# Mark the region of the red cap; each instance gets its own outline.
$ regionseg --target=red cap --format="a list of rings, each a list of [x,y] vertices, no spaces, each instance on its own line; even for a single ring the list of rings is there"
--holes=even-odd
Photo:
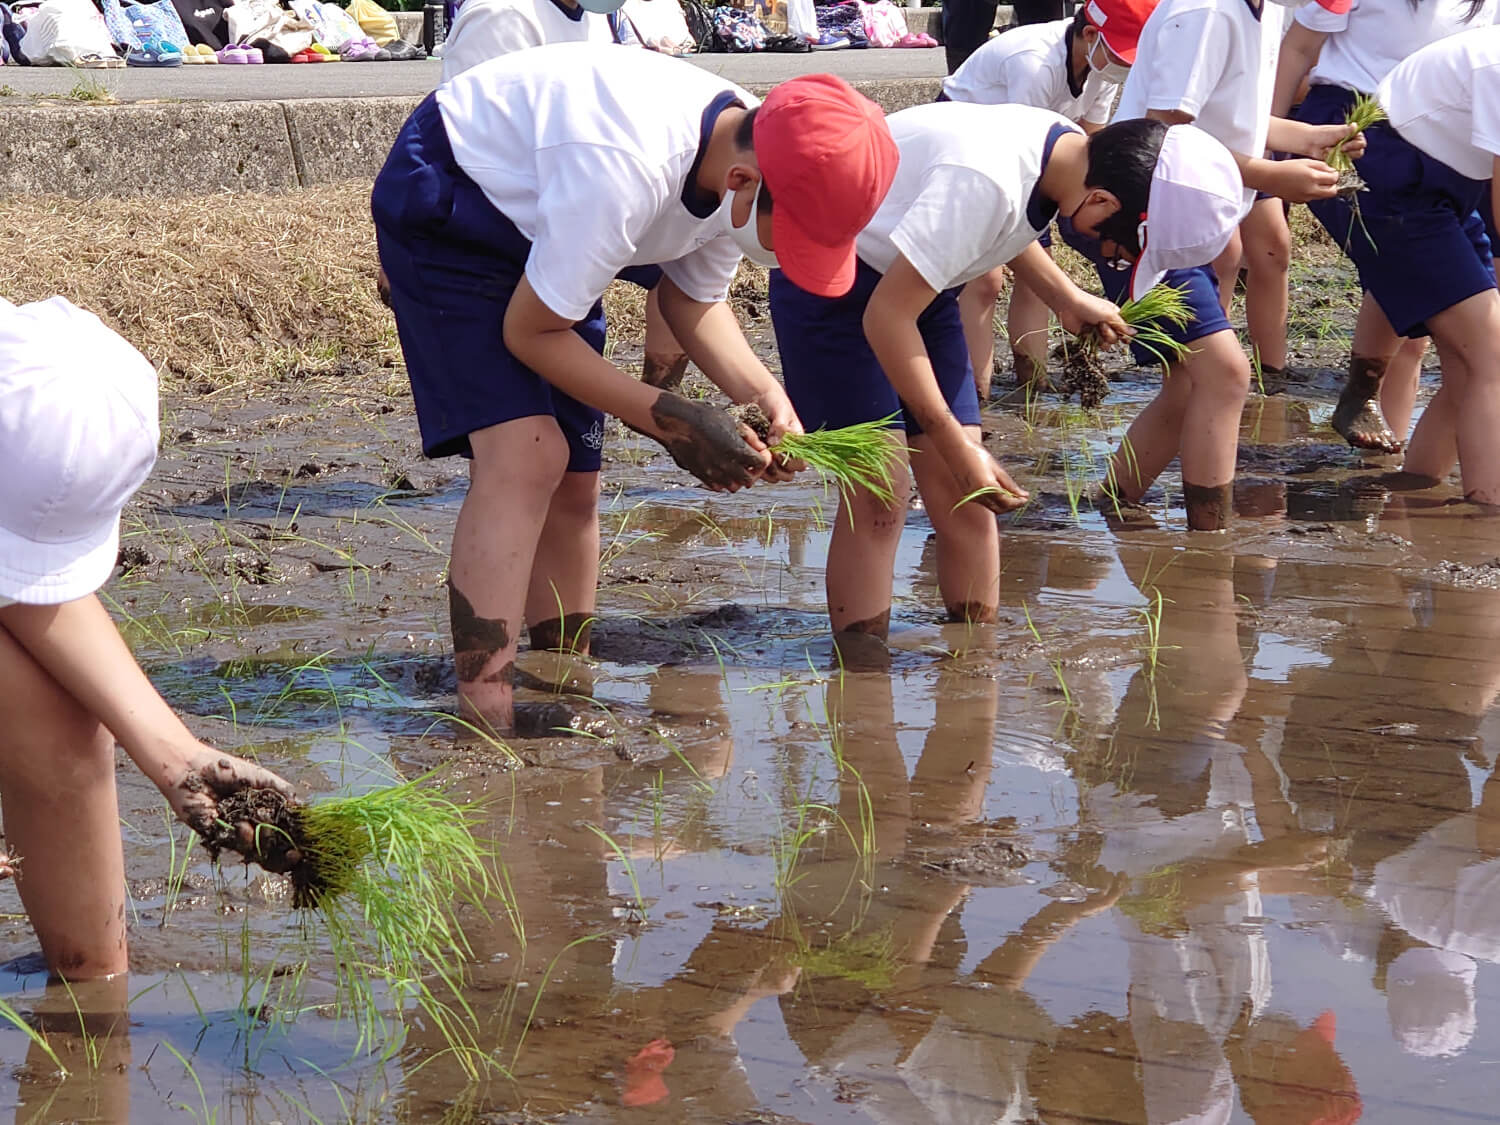
[[[1352,0],[1317,0],[1318,4],[1331,13],[1336,14],[1346,14],[1352,9]]]
[[[1143,26],[1159,0],[1088,0],[1085,9],[1085,17],[1091,26],[1097,29],[1110,52],[1127,64],[1133,65],[1136,59],[1138,42]]]
[[[875,214],[894,178],[899,156],[880,107],[831,74],[815,74],[796,77],[775,87],[762,102],[753,125],[756,159],[772,198],[772,234],[775,254],[782,269],[796,286],[821,296],[841,297],[851,289],[855,274],[855,238]]]

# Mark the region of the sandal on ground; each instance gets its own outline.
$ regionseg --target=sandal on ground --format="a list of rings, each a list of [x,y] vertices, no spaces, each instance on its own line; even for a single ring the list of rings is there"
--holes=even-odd
[[[145,68],[169,68],[181,66],[183,62],[183,55],[174,49],[164,47],[144,48],[130,51],[125,59],[127,66]]]
[[[75,65],[83,69],[116,69],[124,66],[124,61],[114,54],[89,53],[80,57]]]
[[[217,60],[220,64],[229,65],[247,65],[249,60],[243,49],[237,45],[232,45],[224,48],[216,53]]]

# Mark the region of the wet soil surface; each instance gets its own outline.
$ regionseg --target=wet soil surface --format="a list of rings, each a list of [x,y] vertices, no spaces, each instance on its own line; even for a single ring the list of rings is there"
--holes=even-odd
[[[1294,322],[1303,364],[1325,372],[1246,407],[1236,525],[1227,535],[1187,536],[1178,477],[1168,472],[1129,527],[1086,501],[1115,438],[1156,387],[1154,375],[1115,371],[1103,407],[1087,412],[1054,396],[986,415],[989,445],[1037,500],[1004,523],[1001,623],[975,629],[942,624],[929,520],[913,509],[898,554],[890,671],[840,674],[824,627],[821,577],[838,500],[810,483],[706,494],[641,438],[614,429],[606,451],[600,615],[591,660],[521,651],[517,698],[552,710],[545,735],[498,745],[456,722],[447,636],[446,549],[464,485],[460,463],[415,461],[416,430],[404,397],[362,389],[168,401],[163,462],[125,521],[125,568],[106,590],[132,647],[198,734],[283,772],[310,799],[436,768],[460,796],[486,801],[484,827],[504,865],[506,900],[466,921],[473,957],[464,991],[493,1071],[476,1081],[416,1014],[374,1050],[330,1004],[337,972],[324,935],[293,911],[287,880],[247,867],[213,868],[134,770],[120,770],[131,906],[132,979],[73,995],[45,983],[14,888],[4,888],[5,999],[40,1025],[71,1077],[17,1030],[0,1032],[0,1093],[18,1120],[451,1121],[778,1122],[1492,1120],[1500,1040],[1500,782],[1493,774],[1500,743],[1500,525],[1452,503],[1457,487],[1397,493],[1370,482],[1392,465],[1348,451],[1327,429],[1349,312],[1330,295],[1325,328]],[[1299,276],[1292,307],[1318,314],[1322,280]]]

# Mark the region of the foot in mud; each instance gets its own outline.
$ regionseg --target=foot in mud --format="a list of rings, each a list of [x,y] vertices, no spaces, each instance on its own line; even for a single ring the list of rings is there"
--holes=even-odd
[[[1038,357],[1019,352],[1013,352],[1013,365],[1015,376],[1015,391],[1022,396],[1032,397],[1052,390],[1045,357]]]
[[[1119,497],[1106,485],[1101,485],[1094,494],[1093,501],[1096,508],[1104,517],[1111,530],[1145,529],[1158,527],[1155,517],[1143,503]]]
[[[1230,524],[1233,507],[1233,482],[1215,486],[1198,485],[1183,481],[1184,500],[1189,530],[1196,531],[1214,532],[1227,530]]]
[[[610,731],[605,716],[585,714],[562,700],[516,702],[514,709],[514,737],[521,739],[572,737],[576,735],[602,736]]]
[[[836,661],[841,670],[855,672],[885,672],[891,669],[891,654],[885,638],[856,628],[833,633],[833,639]]]
[[[1357,359],[1351,361],[1351,370],[1331,419],[1331,426],[1354,447],[1382,453],[1399,453],[1405,444],[1396,438],[1385,420],[1377,403],[1384,363]]]

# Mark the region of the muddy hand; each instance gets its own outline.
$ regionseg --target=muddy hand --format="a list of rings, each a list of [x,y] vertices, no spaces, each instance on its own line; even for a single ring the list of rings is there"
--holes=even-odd
[[[175,814],[201,836],[211,836],[219,819],[219,800],[249,789],[272,789],[289,799],[295,796],[293,788],[279,776],[246,760],[204,747],[204,753],[190,763],[184,773],[165,793]],[[256,848],[255,826],[245,820],[234,825],[241,854],[255,857],[267,870],[286,871],[297,865],[301,857],[294,848],[276,857],[262,856],[261,849]]]
[[[1118,307],[1108,300],[1080,292],[1070,304],[1058,310],[1059,321],[1067,331],[1076,336],[1081,336],[1086,332],[1093,332],[1104,347],[1111,346],[1134,335],[1135,329],[1124,321]]]
[[[748,428],[739,424],[722,409],[663,391],[652,404],[651,415],[658,432],[656,436],[678,466],[689,472],[709,488],[720,491],[734,491],[752,485],[770,463],[771,455]]]
[[[983,448],[969,441],[959,460],[950,466],[958,483],[963,498],[997,513],[1009,512],[1024,505],[1029,499],[1029,495],[1013,481],[1002,467]]]

